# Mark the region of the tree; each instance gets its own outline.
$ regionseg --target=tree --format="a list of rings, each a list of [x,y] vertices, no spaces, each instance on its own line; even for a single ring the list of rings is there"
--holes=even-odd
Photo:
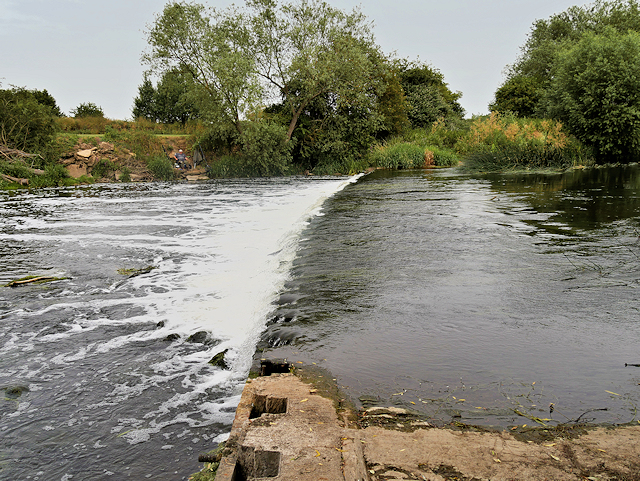
[[[156,90],[148,76],[149,75],[145,75],[142,83],[138,88],[138,95],[134,100],[134,106],[132,112],[134,119],[143,118],[155,122],[159,121],[158,109],[156,105]]]
[[[39,104],[44,105],[50,108],[52,113],[57,117],[62,117],[63,115],[54,97],[50,95],[48,91],[45,89],[41,91],[37,90],[32,90],[30,91],[36,100]]]
[[[190,75],[193,82],[192,97],[197,104],[202,115],[212,122],[230,123],[240,133],[242,129],[241,119],[259,103],[261,91],[255,69],[255,60],[247,51],[249,35],[248,26],[242,14],[232,8],[222,12],[206,8],[201,5],[182,2],[169,2],[147,34],[150,50],[143,57],[153,70],[162,74],[177,68],[185,69]]]
[[[464,114],[464,110],[457,100],[463,95],[459,92],[452,92],[444,80],[444,75],[436,69],[419,62],[410,62],[405,60],[399,63],[401,84],[406,96],[408,107],[408,119],[414,127],[427,127],[440,118],[461,118]]]
[[[574,6],[547,19],[536,20],[532,26],[526,42],[521,48],[521,53],[513,65],[509,66],[506,80],[496,93],[496,104],[501,111],[498,98],[508,96],[502,100],[510,102],[509,96],[515,94],[514,100],[518,104],[526,98],[531,98],[530,95],[522,95],[524,89],[533,94],[533,85],[537,86],[537,95],[541,96],[550,84],[555,66],[563,53],[574,46],[588,32],[602,34],[607,28],[612,28],[624,35],[628,30],[640,31],[640,9],[637,0],[598,0],[594,3],[583,6]],[[528,79],[525,83],[524,78]]]
[[[640,90],[637,83],[640,78],[640,33],[631,31],[622,35],[612,27],[608,27],[603,34],[585,33],[577,44],[562,54],[554,68],[552,81],[545,98],[548,114],[563,121],[574,135],[586,144],[593,146],[600,161],[612,161],[629,162],[640,157]]]
[[[377,98],[386,90],[380,70],[388,68],[381,64],[370,27],[362,13],[356,10],[348,14],[319,0],[302,0],[280,6],[273,0],[252,0],[247,2],[252,10],[251,21],[252,42],[251,49],[256,62],[257,73],[266,83],[273,102],[279,97],[290,114],[287,136],[291,138],[299,121],[316,99],[323,98],[331,103],[334,111],[352,108],[368,108],[372,113],[376,110]]]
[[[104,113],[101,107],[91,102],[86,103],[82,103],[76,108],[71,110],[71,114],[76,118],[95,117],[104,117]]]
[[[141,117],[155,122],[170,123],[180,122],[184,124],[189,120],[199,118],[199,113],[191,97],[192,82],[189,73],[182,69],[172,69],[164,73],[156,88],[146,74],[143,83],[139,88],[139,95],[134,101],[133,118]]]
[[[210,141],[217,143],[223,139],[236,142],[236,147],[246,149],[247,143],[242,140],[243,130],[250,118],[285,125],[285,139],[296,144],[296,153],[313,167],[320,155],[330,156],[353,147],[361,153],[360,144],[370,141],[383,124],[383,115],[378,102],[387,87],[389,67],[373,40],[369,24],[360,12],[344,13],[319,0],[298,0],[280,5],[274,0],[248,0],[244,11],[233,7],[224,11],[208,10],[201,5],[178,2],[169,3],[148,32],[150,49],[145,56],[153,71],[164,74],[178,67],[190,74],[189,98],[195,102],[200,113],[211,125]],[[260,135],[278,130],[259,127]],[[226,125],[232,125],[239,135],[231,135]]]
[[[51,108],[38,102],[32,91],[20,88],[14,88],[0,91],[0,143],[9,147],[29,152],[37,153],[42,151],[54,138],[57,131],[54,114]]]
[[[537,111],[542,92],[542,88],[537,78],[521,75],[517,75],[506,80],[504,84],[495,92],[495,101],[489,106],[490,110],[502,113],[510,112],[520,117],[533,117],[537,115]]]

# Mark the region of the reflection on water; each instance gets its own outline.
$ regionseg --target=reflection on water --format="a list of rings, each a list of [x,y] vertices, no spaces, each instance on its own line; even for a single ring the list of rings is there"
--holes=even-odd
[[[552,214],[553,220],[570,228],[582,230],[595,229],[604,224],[637,216],[640,209],[640,183],[639,166],[635,164],[626,166],[576,170],[561,174],[531,174],[489,175],[485,178],[490,181],[495,192],[516,196],[531,206],[534,211]]]
[[[558,423],[579,418],[599,422],[632,422],[639,399],[640,370],[624,366],[638,361],[640,260],[640,179],[637,165],[628,167],[577,171],[560,175],[519,174],[473,177],[452,171],[376,172],[328,200],[324,216],[315,219],[305,232],[286,292],[295,295],[296,301],[278,307],[262,340],[263,357],[282,357],[326,368],[333,373],[341,387],[358,403],[394,404],[422,411],[441,423],[461,414],[463,422],[504,425],[531,422],[515,414],[514,409]],[[555,404],[555,413],[549,413],[549,403]]]

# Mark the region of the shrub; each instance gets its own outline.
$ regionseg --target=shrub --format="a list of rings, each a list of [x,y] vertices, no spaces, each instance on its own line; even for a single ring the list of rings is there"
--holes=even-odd
[[[264,121],[247,124],[241,136],[242,148],[242,158],[247,175],[263,176],[284,175],[291,166],[293,142],[287,140],[286,128],[278,124]]]
[[[601,36],[586,32],[576,45],[560,56],[554,71],[554,76],[545,98],[549,114],[565,122],[570,131],[586,144],[593,146],[600,162],[626,162],[637,161],[640,157],[640,93],[637,80],[640,76],[640,33],[630,31],[624,34],[612,28],[607,28]]]
[[[174,169],[173,164],[166,156],[160,155],[155,155],[147,160],[147,166],[154,176],[158,179],[166,181],[170,181],[175,179],[175,173]]]
[[[57,131],[56,119],[50,107],[39,103],[31,93],[23,89],[12,89],[8,90],[0,90],[0,143],[5,144],[9,147],[33,153],[39,153],[54,139]]]
[[[125,166],[120,169],[120,179],[118,179],[122,182],[131,182],[131,172],[129,168]]]
[[[69,175],[66,169],[61,164],[50,164],[45,167],[45,174],[38,176],[32,176],[30,180],[30,187],[38,188],[42,187],[59,186],[72,185],[76,183]]]
[[[593,160],[593,151],[579,142],[576,138],[565,133],[560,122],[542,119],[520,119],[511,114],[500,115],[494,112],[489,116],[474,119],[468,133],[456,145],[456,150],[466,156],[466,169],[493,170],[540,168],[562,169],[575,165],[591,164]]]
[[[96,178],[96,179],[108,177],[117,169],[117,166],[111,161],[107,159],[100,159],[94,166],[91,172],[92,177]]]
[[[244,177],[242,161],[238,155],[224,155],[211,164],[207,170],[207,173],[210,178],[223,178]]]

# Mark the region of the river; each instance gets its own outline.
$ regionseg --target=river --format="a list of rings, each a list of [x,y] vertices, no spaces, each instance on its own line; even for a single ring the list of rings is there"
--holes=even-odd
[[[201,468],[197,454],[208,451],[228,434],[256,344],[272,304],[289,273],[301,231],[312,217],[320,214],[323,200],[357,179],[353,178],[298,178],[212,182],[199,184],[169,183],[101,185],[0,194],[0,285],[31,274],[69,278],[48,284],[0,288],[0,386],[5,392],[0,406],[0,478],[13,480],[184,479]],[[214,367],[207,362],[225,349],[230,371]],[[118,272],[154,267],[149,273],[131,278]],[[207,333],[196,339],[190,338],[195,333]]]
[[[117,184],[0,194],[1,284],[31,274],[69,278],[47,284],[0,289],[0,386],[6,393],[0,407],[0,479],[185,479],[200,467],[196,457],[227,436],[256,345],[264,357],[282,358],[331,376],[356,405],[397,405],[421,411],[436,425],[454,421],[503,427],[536,423],[514,412],[558,422],[578,419],[603,423],[633,422],[640,395],[640,368],[624,365],[639,363],[640,319],[640,177],[637,166],[553,174],[471,176],[457,170],[378,172],[358,178],[302,178],[207,182],[200,184]],[[208,360],[226,349],[229,371],[209,365]],[[155,268],[134,278],[121,269]]]

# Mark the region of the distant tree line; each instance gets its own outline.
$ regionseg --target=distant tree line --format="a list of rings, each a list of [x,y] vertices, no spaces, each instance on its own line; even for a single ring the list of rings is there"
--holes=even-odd
[[[544,117],[560,120],[573,135],[592,148],[599,162],[631,162],[640,159],[640,6],[636,0],[610,1],[597,0],[594,4],[573,7],[548,19],[535,21],[517,60],[509,68],[505,83],[495,92],[495,100],[490,109],[500,112],[511,112],[522,117]]]

